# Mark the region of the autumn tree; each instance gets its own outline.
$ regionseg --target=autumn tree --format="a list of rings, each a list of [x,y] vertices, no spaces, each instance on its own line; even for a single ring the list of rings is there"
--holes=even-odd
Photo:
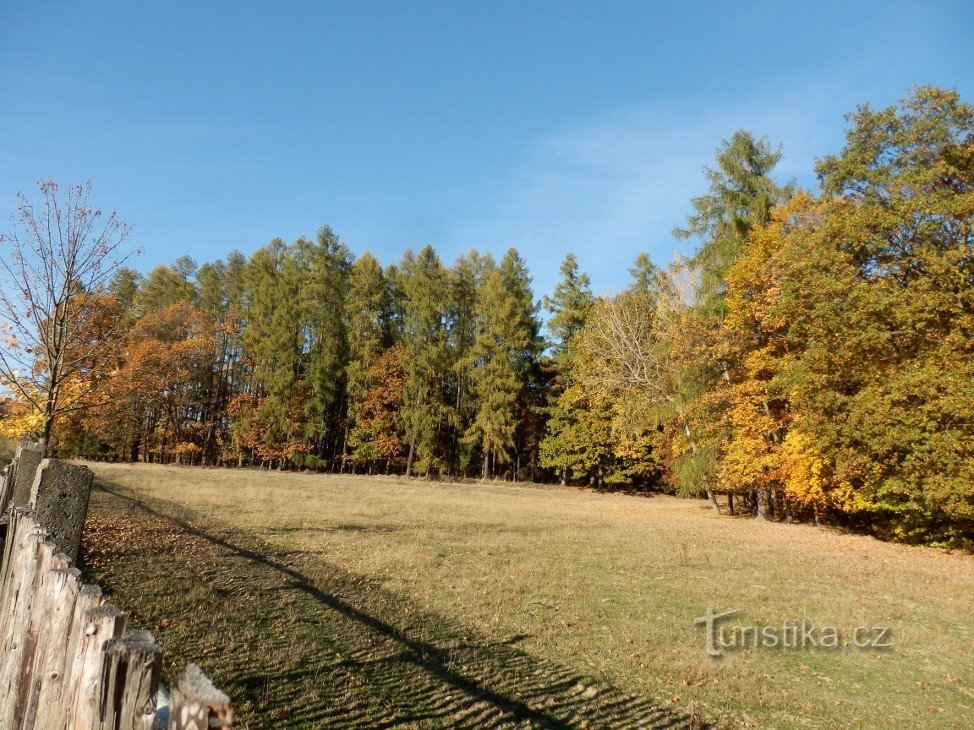
[[[368,465],[371,472],[377,464],[387,473],[394,467],[399,466],[405,455],[405,445],[399,416],[402,405],[403,393],[408,376],[404,364],[408,351],[401,342],[381,353],[365,375],[362,393],[357,410],[356,418],[349,435],[350,459],[354,464]]]
[[[849,514],[866,517],[875,530],[903,539],[965,540],[974,527],[974,273],[974,107],[961,101],[956,92],[921,86],[899,104],[877,110],[865,105],[853,114],[842,153],[822,159],[817,166],[827,206],[819,226],[821,242],[812,259],[788,280],[782,295],[808,344],[791,371],[796,420],[834,489],[847,494]]]
[[[678,380],[683,391],[673,401],[686,403],[677,433],[682,430],[690,449],[679,449],[673,465],[674,475],[684,491],[705,491],[711,496],[718,476],[717,456],[729,435],[726,386],[731,383],[738,363],[729,360],[724,319],[726,313],[727,273],[740,256],[752,229],[768,221],[773,208],[787,198],[792,187],[777,183],[771,175],[781,158],[781,149],[740,129],[718,147],[715,168],[704,168],[709,187],[707,193],[690,201],[693,211],[688,217],[686,227],[673,229],[676,238],[700,241],[698,249],[685,265],[695,273],[694,307],[685,311],[674,342],[675,359],[684,368]],[[768,494],[761,489],[758,494],[759,516],[768,517]]]
[[[345,426],[345,439],[347,444],[349,431],[354,428],[362,411],[366,394],[371,386],[372,370],[389,342],[388,323],[390,312],[389,290],[382,268],[374,256],[367,252],[354,261],[349,271],[347,295],[343,303],[343,314],[347,333],[348,361],[346,370],[347,396],[348,403]],[[363,460],[360,451],[357,458]]]
[[[90,184],[60,188],[52,179],[39,182],[40,201],[35,203],[21,193],[10,233],[0,236],[0,348],[0,386],[22,400],[37,417],[36,428],[31,429],[44,445],[48,444],[58,416],[98,405],[90,399],[74,397],[69,391],[70,382],[89,376],[113,356],[122,333],[117,325],[101,329],[97,338],[89,337],[98,308],[90,297],[98,295],[128,258],[122,250],[132,230],[113,213],[106,216],[89,204]]]

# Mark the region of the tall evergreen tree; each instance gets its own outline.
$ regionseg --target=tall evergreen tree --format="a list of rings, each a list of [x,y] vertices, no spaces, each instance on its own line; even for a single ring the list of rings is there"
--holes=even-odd
[[[476,405],[475,416],[464,437],[466,442],[478,445],[482,453],[482,476],[486,479],[492,475],[496,467],[510,462],[518,420],[517,406],[524,387],[520,371],[522,364],[521,355],[531,344],[531,332],[525,328],[523,302],[518,291],[509,289],[501,271],[496,269],[488,272],[478,293],[476,305],[476,337],[470,356],[472,389]]]
[[[140,316],[152,311],[159,310],[182,301],[195,303],[197,292],[193,279],[197,267],[193,259],[187,256],[181,256],[171,266],[159,265],[152,269],[148,276],[140,282],[138,293],[135,298],[135,311]]]
[[[409,252],[404,257],[397,279],[401,294],[403,339],[408,354],[405,365],[407,375],[400,415],[408,446],[406,474],[411,475],[415,469],[425,474],[443,471],[447,465],[443,446],[454,417],[449,388],[449,375],[452,369],[447,326],[447,313],[449,298],[448,274],[432,247],[426,246],[416,256]]]
[[[751,231],[768,222],[772,208],[787,199],[792,186],[778,184],[771,175],[781,156],[781,150],[743,130],[739,130],[717,148],[716,167],[704,169],[710,187],[707,193],[692,200],[686,227],[673,230],[678,239],[700,239],[701,245],[687,265],[698,277],[695,308],[687,313],[675,348],[683,354],[684,371],[673,381],[680,384],[681,392],[673,394],[674,401],[688,404],[677,430],[691,447],[674,461],[674,472],[683,493],[706,492],[715,511],[720,512],[713,494],[717,471],[716,457],[729,435],[726,389],[736,364],[728,358],[723,319],[726,313],[727,271],[738,259]],[[761,515],[767,515],[767,493],[761,489],[757,496],[762,506]]]
[[[348,363],[346,372],[348,405],[345,426],[346,432],[356,424],[369,384],[369,375],[382,353],[387,342],[390,304],[388,286],[381,267],[375,257],[367,252],[354,261],[350,269],[348,280],[348,292],[344,302],[344,315],[348,349]]]
[[[327,463],[337,456],[342,447],[343,431],[339,425],[344,402],[345,368],[348,360],[347,341],[343,311],[348,288],[348,277],[351,264],[351,254],[345,245],[327,225],[319,230],[315,244],[304,242],[298,254],[306,277],[302,290],[302,320],[306,325],[306,350],[304,375],[307,392],[304,408],[308,418],[306,435],[314,444],[317,458]]]
[[[749,232],[756,226],[767,223],[771,209],[790,195],[792,185],[780,185],[771,176],[782,156],[781,147],[775,147],[765,138],[757,138],[747,130],[738,130],[718,147],[716,153],[716,168],[704,168],[709,187],[708,192],[691,200],[693,211],[688,217],[686,227],[673,229],[674,236],[683,240],[698,240],[702,243],[688,264],[699,271],[698,301],[705,308],[721,311],[726,288],[726,271],[736,260]]]
[[[497,268],[491,255],[482,255],[475,249],[467,254],[460,256],[450,273],[450,287],[451,293],[448,320],[449,342],[454,361],[453,403],[456,419],[454,434],[453,456],[457,469],[462,472],[467,470],[472,456],[473,443],[462,437],[473,422],[477,409],[477,405],[472,389],[471,369],[473,365],[472,351],[476,343],[478,322],[476,312],[478,296],[488,272]]]
[[[583,326],[587,315],[594,302],[589,275],[580,270],[576,257],[573,253],[568,253],[562,263],[560,269],[562,278],[556,286],[552,295],[544,297],[544,308],[552,314],[547,323],[549,334],[549,345],[556,357],[565,351],[571,339]]]

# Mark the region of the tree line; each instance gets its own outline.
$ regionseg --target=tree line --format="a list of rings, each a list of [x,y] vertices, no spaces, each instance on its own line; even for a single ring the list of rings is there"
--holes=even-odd
[[[473,250],[447,266],[429,245],[385,267],[368,252],[356,257],[328,226],[313,239],[275,240],[247,257],[236,250],[220,261],[198,265],[187,256],[142,276],[119,261],[86,287],[80,277],[65,288],[73,323],[58,356],[78,365],[59,376],[55,401],[35,396],[49,386],[35,378],[55,355],[35,352],[34,376],[0,367],[8,393],[0,426],[6,434],[49,433],[63,453],[113,459],[457,478],[470,477],[549,481],[707,497],[714,510],[785,520],[827,520],[907,541],[970,542],[974,527],[974,111],[952,91],[920,86],[898,105],[879,109],[863,106],[849,116],[844,149],[817,162],[818,192],[801,190],[776,175],[781,149],[742,130],[719,146],[704,194],[691,201],[691,214],[674,235],[697,245],[692,256],[658,267],[644,254],[635,259],[625,290],[597,296],[573,254],[566,256],[555,291],[537,301],[526,264],[514,248],[498,258]],[[45,311],[64,317],[68,309],[56,303]],[[19,346],[7,336],[8,355]],[[36,320],[42,332],[52,317]]]

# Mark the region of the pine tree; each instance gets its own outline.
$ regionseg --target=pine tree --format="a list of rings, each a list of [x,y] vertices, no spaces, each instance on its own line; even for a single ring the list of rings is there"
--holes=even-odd
[[[712,491],[717,471],[716,458],[729,435],[726,390],[739,364],[728,359],[723,319],[726,314],[727,272],[738,259],[751,231],[768,222],[772,209],[790,196],[791,185],[778,185],[771,175],[781,156],[780,148],[773,147],[765,138],[757,139],[750,132],[739,130],[717,148],[716,167],[704,169],[710,187],[707,193],[690,201],[694,212],[688,217],[687,227],[673,230],[678,239],[700,239],[701,246],[686,266],[698,276],[695,308],[686,312],[675,347],[683,354],[684,370],[678,379],[683,392],[674,395],[676,400],[686,404],[677,432],[682,433],[690,447],[674,463],[673,469],[682,492],[705,491],[715,511],[720,512]],[[761,517],[766,516],[767,494],[762,490],[758,496]]]
[[[302,289],[307,277],[295,252],[307,246],[306,242],[300,242],[294,247],[285,246],[279,238],[255,253],[248,264],[246,276],[250,296],[247,305],[243,335],[246,357],[250,363],[256,407],[256,417],[262,437],[261,459],[283,466],[308,451],[302,432],[305,420],[302,410],[306,394],[301,377],[305,342],[302,299]]]
[[[141,283],[143,278],[140,273],[129,267],[121,267],[114,274],[108,286],[109,292],[116,300],[122,312],[126,314],[132,312]]]
[[[577,473],[573,444],[578,441],[576,432],[578,399],[572,394],[565,395],[569,385],[572,340],[583,327],[594,302],[588,274],[580,271],[577,260],[573,253],[568,253],[560,267],[562,278],[555,288],[551,297],[544,296],[544,306],[551,314],[547,324],[549,334],[548,345],[554,356],[554,362],[547,375],[542,409],[546,419],[543,438],[540,445],[542,466],[555,470],[564,484],[569,476]]]
[[[187,256],[181,256],[171,266],[159,265],[152,269],[148,276],[140,282],[138,293],[135,298],[135,311],[138,316],[173,305],[181,301],[195,303],[197,292],[193,279],[197,267],[193,259]]]
[[[542,386],[538,360],[544,348],[540,333],[541,327],[538,315],[538,305],[535,301],[531,285],[532,281],[525,261],[514,248],[509,248],[497,267],[504,285],[516,302],[518,328],[524,344],[514,353],[515,371],[519,384],[517,403],[517,426],[515,434],[515,450],[513,474],[515,479],[520,479],[522,464],[525,459],[535,460],[543,433],[535,413],[544,403],[543,394],[539,393]]]

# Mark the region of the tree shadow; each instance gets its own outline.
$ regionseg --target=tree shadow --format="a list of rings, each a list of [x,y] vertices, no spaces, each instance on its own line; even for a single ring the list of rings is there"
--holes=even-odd
[[[400,597],[321,559],[320,555],[299,554],[257,545],[248,535],[201,528],[186,509],[153,504],[103,480],[95,488],[127,504],[134,513],[161,521],[208,544],[220,555],[199,572],[200,589],[235,613],[235,620],[244,624],[245,640],[258,643],[222,667],[217,660],[206,669],[233,699],[255,709],[253,721],[262,727],[382,727],[403,726],[591,728],[649,728],[702,727],[700,721],[537,658],[517,648],[523,634],[501,642],[482,641],[461,626],[411,606]]]

